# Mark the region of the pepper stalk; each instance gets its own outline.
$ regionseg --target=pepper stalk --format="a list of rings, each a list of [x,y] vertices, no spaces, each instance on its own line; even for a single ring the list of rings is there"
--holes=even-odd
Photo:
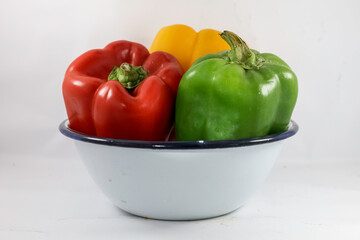
[[[228,53],[229,61],[240,65],[245,69],[258,69],[263,65],[264,61],[264,59],[258,54],[254,52],[247,46],[246,42],[233,32],[224,30],[220,35],[229,45],[231,48]]]
[[[146,77],[147,79],[147,74],[145,70],[140,66],[134,66],[128,63],[125,62],[120,65],[120,67],[115,66],[110,73],[108,77],[108,80],[114,80],[118,81],[127,89],[131,89],[136,88]]]

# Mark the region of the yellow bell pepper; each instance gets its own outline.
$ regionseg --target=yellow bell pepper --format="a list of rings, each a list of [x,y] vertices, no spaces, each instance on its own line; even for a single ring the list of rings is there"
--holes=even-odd
[[[195,60],[202,56],[206,54],[213,53],[217,53],[221,51],[230,49],[229,45],[219,36],[220,32],[215,30],[209,29],[204,29],[198,32],[197,32],[192,28],[185,25],[177,24],[162,28],[157,34],[150,48],[150,53],[157,51],[162,51],[167,52],[175,56],[181,65],[184,71],[187,71]]]

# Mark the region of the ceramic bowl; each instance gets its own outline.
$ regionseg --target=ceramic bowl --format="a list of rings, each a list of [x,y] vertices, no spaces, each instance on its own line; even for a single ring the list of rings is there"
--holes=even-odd
[[[196,141],[182,142],[178,141],[158,142],[136,141],[102,138],[84,135],[69,128],[67,119],[60,124],[60,132],[73,140],[91,176],[100,188],[116,206],[129,213],[148,218],[167,220],[194,220],[219,216],[234,211],[243,205],[266,179],[286,139],[294,135],[298,130],[298,125],[291,120],[288,130],[279,134],[247,139],[214,141]]]

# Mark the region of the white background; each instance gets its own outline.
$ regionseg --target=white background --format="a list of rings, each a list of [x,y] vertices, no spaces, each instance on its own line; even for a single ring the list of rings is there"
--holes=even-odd
[[[99,226],[94,221],[85,226],[81,221],[68,226],[61,219],[66,219],[75,211],[80,220],[88,210],[96,216],[109,214],[112,221],[101,223],[96,236],[119,237],[113,229],[120,229],[114,220],[121,221],[128,231],[127,239],[141,239],[141,231],[154,237],[179,235],[185,237],[195,235],[199,239],[210,239],[215,236],[219,239],[230,239],[235,236],[243,236],[249,239],[262,239],[260,232],[277,239],[295,239],[305,237],[312,239],[339,237],[346,232],[348,239],[359,239],[360,235],[355,226],[360,226],[360,146],[359,142],[360,126],[359,96],[360,82],[360,3],[356,0],[333,1],[319,0],[288,1],[282,0],[265,1],[205,0],[100,1],[40,1],[0,0],[0,187],[0,239],[61,239],[65,237],[79,239],[85,235],[85,227]],[[64,72],[73,59],[89,49],[100,48],[115,40],[124,39],[141,43],[148,48],[160,27],[177,23],[186,24],[197,30],[208,28],[235,31],[253,48],[263,52],[275,53],[288,63],[297,75],[299,83],[299,97],[293,116],[301,128],[298,134],[287,143],[268,182],[249,205],[254,207],[240,211],[227,218],[235,218],[225,232],[211,225],[222,219],[205,222],[171,224],[139,220],[115,209],[101,194],[87,175],[70,140],[60,135],[57,128],[60,122],[66,118],[61,89]],[[302,206],[303,200],[283,208],[268,203],[269,199],[277,203],[288,197],[295,201],[304,194],[315,195]],[[78,200],[92,198],[98,206]],[[299,219],[315,220],[306,227]],[[300,210],[295,213],[288,208],[300,205]],[[174,232],[168,229],[162,233],[162,227],[173,226]],[[308,208],[313,209],[302,217],[301,212]],[[339,216],[332,220],[330,212],[335,213]],[[314,216],[315,209],[323,209]],[[214,231],[208,235],[204,234],[208,230]],[[249,213],[253,218],[244,218]],[[283,182],[290,183],[284,187]]]

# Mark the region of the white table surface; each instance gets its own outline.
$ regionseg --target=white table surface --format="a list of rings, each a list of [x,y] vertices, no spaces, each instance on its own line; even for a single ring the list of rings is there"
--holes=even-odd
[[[277,239],[281,240],[306,239],[360,239],[360,163],[355,161],[346,161],[342,163],[300,164],[301,161],[291,161],[280,157],[266,182],[243,208],[225,216],[199,221],[178,222],[150,220],[130,215],[113,206],[92,181],[78,156],[55,156],[46,152],[37,156],[9,154],[0,154],[0,240],[25,239],[67,239],[85,240],[98,239],[204,239],[247,239]]]

